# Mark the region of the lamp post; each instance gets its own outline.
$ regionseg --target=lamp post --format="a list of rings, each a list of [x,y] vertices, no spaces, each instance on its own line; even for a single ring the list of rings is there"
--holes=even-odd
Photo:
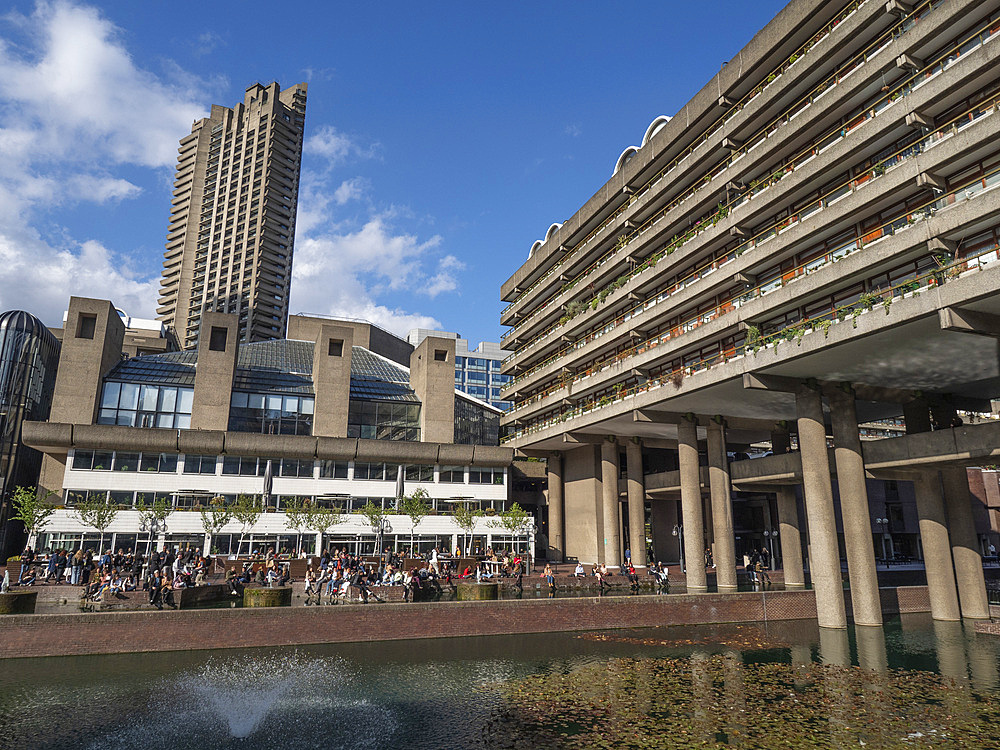
[[[686,574],[686,569],[684,553],[683,525],[675,525],[672,531],[672,535],[678,537],[679,542],[680,560],[681,571]]]
[[[764,530],[763,533],[767,541],[770,554],[769,567],[772,571],[775,567],[775,559],[774,542],[778,537],[778,530]]]
[[[885,537],[888,529],[889,519],[884,517],[877,517],[873,520],[880,536],[880,544],[882,548],[883,558],[888,568],[891,562],[890,557],[886,552]]]

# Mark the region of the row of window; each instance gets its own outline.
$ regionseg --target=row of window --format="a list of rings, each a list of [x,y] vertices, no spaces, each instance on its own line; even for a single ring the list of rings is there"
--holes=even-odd
[[[217,497],[222,497],[225,505],[232,505],[238,499],[236,494],[214,495],[210,493],[192,492],[175,492],[96,490],[66,489],[64,499],[66,507],[76,507],[88,501],[100,500],[122,509],[141,507],[151,507],[154,503],[161,502],[172,508],[187,509],[208,507]],[[399,501],[395,497],[345,496],[276,495],[272,496],[267,507],[271,510],[281,511],[305,501],[315,504],[319,507],[337,508],[346,513],[357,513],[370,502],[390,512],[401,512]],[[428,498],[427,503],[435,511],[452,511],[460,505],[483,511],[502,510],[504,500],[488,500]]]
[[[189,428],[193,403],[193,388],[156,385],[145,385],[121,382],[106,382],[103,387],[100,412],[98,418],[98,424],[164,428]]]
[[[314,401],[313,397],[257,393],[233,392],[230,409],[229,427],[232,431],[295,435],[311,435],[314,410]]]
[[[182,461],[177,454],[116,451],[97,451],[75,450],[72,462],[73,470],[131,472],[176,473],[179,463],[184,474],[243,476],[265,476],[270,462],[272,476],[304,478],[324,478],[384,481],[396,481],[399,464],[372,462],[266,458],[185,454]],[[467,483],[503,485],[504,481],[504,469],[469,467]],[[402,465],[406,481],[434,482],[435,465]],[[437,471],[439,483],[465,483],[466,467],[441,465]]]

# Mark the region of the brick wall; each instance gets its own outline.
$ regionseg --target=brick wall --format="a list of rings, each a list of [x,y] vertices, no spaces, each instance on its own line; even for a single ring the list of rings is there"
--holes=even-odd
[[[631,597],[577,598],[387,605],[348,605],[305,608],[191,610],[92,614],[6,616],[0,622],[0,658],[296,645],[308,644],[548,632],[689,624],[814,619],[817,615],[812,591],[777,591],[773,592]],[[926,586],[883,591],[883,606],[888,613],[929,610]]]

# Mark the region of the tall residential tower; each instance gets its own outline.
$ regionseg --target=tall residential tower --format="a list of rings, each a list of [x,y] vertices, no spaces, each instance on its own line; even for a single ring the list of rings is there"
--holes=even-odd
[[[277,82],[265,86],[257,82],[246,90],[244,102],[232,108],[213,105],[210,116],[195,122],[180,144],[157,314],[159,319],[174,330],[181,349],[196,347],[203,312],[237,313],[239,339],[246,342],[282,338],[286,332],[296,209],[303,136],[307,84],[302,83],[281,91]]]

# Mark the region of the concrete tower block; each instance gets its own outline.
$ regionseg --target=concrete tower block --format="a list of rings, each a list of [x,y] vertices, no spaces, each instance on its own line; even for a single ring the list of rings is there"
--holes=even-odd
[[[421,440],[427,442],[454,443],[455,393],[455,340],[428,336],[410,355],[410,385],[421,403],[420,419],[421,427]]]
[[[101,395],[103,378],[121,359],[125,328],[121,318],[110,301],[76,297],[71,297],[68,311],[49,421],[89,425],[94,424]]]
[[[207,312],[202,317],[199,337],[191,425],[191,429],[214,430],[228,430],[231,395],[238,350],[238,315]]]
[[[313,382],[315,394],[315,411],[313,421],[313,435],[331,437],[346,437],[350,396],[350,380],[354,329],[346,327],[333,325],[322,325],[316,335],[313,359]]]

